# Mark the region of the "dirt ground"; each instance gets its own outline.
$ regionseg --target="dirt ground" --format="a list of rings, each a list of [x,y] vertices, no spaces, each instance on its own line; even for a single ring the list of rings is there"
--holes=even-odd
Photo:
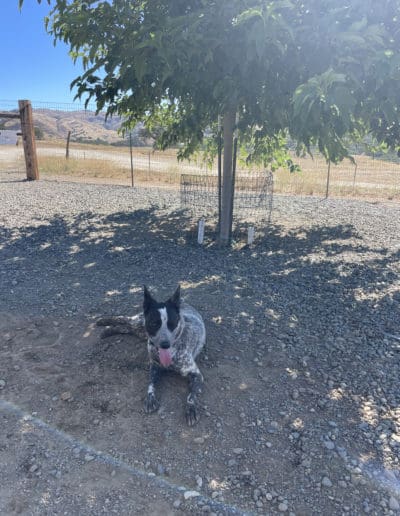
[[[7,180],[0,182],[0,295],[0,514],[126,515],[275,514],[308,515],[400,514],[400,394],[398,382],[400,369],[399,205],[382,205],[354,201],[276,200],[273,221],[252,249],[238,244],[226,251],[210,244],[203,247],[178,238],[176,200],[169,191],[161,201],[146,203],[119,187],[42,182],[35,185]],[[161,407],[157,414],[145,415],[143,408],[148,376],[146,346],[141,339],[123,335],[102,339],[94,321],[101,315],[131,314],[140,310],[143,282],[160,298],[169,296],[180,281],[185,298],[203,314],[207,330],[207,348],[197,362],[205,378],[200,422],[192,428],[186,426],[183,408],[188,386],[182,378],[166,373],[159,388]]]

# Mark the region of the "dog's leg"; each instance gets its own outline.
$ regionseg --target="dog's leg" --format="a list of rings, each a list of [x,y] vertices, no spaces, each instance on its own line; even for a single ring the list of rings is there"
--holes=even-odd
[[[150,367],[149,378],[149,383],[147,392],[147,396],[145,402],[145,412],[150,413],[155,412],[159,407],[159,403],[156,398],[155,393],[155,386],[160,377],[161,371],[159,366],[155,363],[151,363]]]
[[[185,415],[188,426],[192,426],[197,423],[200,417],[197,405],[198,401],[198,398],[202,391],[203,377],[200,371],[194,362],[187,374],[189,381],[189,394],[187,398]]]

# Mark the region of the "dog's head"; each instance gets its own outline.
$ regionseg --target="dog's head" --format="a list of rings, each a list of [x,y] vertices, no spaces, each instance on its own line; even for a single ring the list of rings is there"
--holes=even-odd
[[[172,353],[176,338],[180,330],[181,325],[180,310],[180,287],[179,285],[174,294],[165,302],[157,302],[151,295],[145,285],[144,290],[143,313],[144,311],[145,328],[150,342],[158,354],[161,365],[166,367],[172,364]]]

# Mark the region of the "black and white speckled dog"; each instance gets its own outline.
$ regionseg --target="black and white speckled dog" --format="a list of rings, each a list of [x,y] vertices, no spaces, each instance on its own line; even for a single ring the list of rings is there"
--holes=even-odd
[[[193,426],[199,419],[198,402],[198,397],[202,390],[203,377],[197,365],[195,360],[205,343],[206,333],[202,316],[192,307],[181,300],[179,285],[174,294],[166,302],[159,302],[154,299],[146,287],[144,289],[143,311],[145,328],[148,339],[148,350],[150,362],[150,378],[145,405],[145,409],[147,413],[155,412],[159,406],[155,392],[155,386],[163,370],[173,370],[188,378],[189,382],[189,393],[186,403],[186,418],[188,425]]]

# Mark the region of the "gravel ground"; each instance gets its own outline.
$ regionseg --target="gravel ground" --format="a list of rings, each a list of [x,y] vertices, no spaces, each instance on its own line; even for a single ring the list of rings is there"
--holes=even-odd
[[[179,211],[179,197],[174,191],[46,181],[27,183],[12,174],[0,175],[0,456],[0,514],[142,514],[146,515],[217,514],[280,514],[313,515],[400,514],[400,323],[400,204],[275,196],[271,225],[258,231],[256,244],[250,249],[238,240],[231,250],[221,250],[209,241],[203,247],[186,238],[187,221]],[[186,299],[205,316],[209,344],[198,362],[205,378],[201,422],[191,429],[184,422],[185,381],[167,374],[161,385],[161,409],[156,415],[144,415],[143,404],[147,380],[145,343],[125,335],[101,340],[94,322],[99,315],[132,314],[140,310],[144,282],[161,298],[171,294],[179,281]]]

